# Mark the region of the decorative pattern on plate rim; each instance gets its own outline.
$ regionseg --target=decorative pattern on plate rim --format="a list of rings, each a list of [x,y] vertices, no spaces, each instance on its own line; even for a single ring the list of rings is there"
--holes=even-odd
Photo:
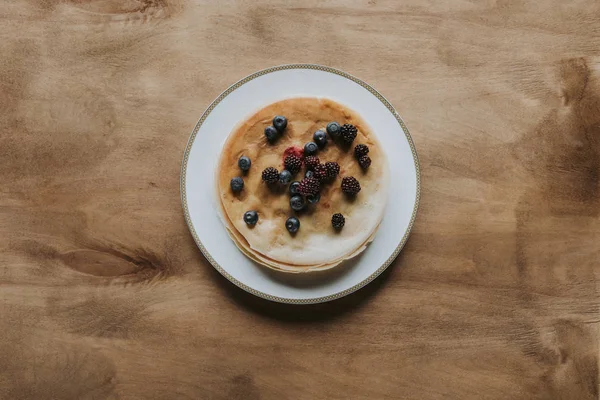
[[[199,119],[186,146],[182,163],[180,183],[181,198],[186,222],[197,245],[205,257],[218,272],[238,287],[256,296],[272,301],[291,304],[312,304],[326,302],[341,298],[362,288],[379,276],[393,261],[398,255],[404,246],[414,224],[420,200],[420,166],[414,143],[408,129],[402,119],[388,100],[375,89],[363,81],[340,70],[325,66],[314,64],[286,64],[265,69],[252,74],[235,83],[218,96],[210,105]],[[366,89],[380,100],[384,105],[395,117],[402,129],[410,146],[414,159],[416,171],[416,183],[417,187],[414,207],[409,225],[400,242],[390,257],[374,272],[365,279],[352,287],[331,295],[316,298],[304,299],[293,299],[273,296],[250,287],[237,280],[221,267],[212,257],[200,240],[190,219],[186,196],[186,187],[185,182],[187,165],[190,151],[199,130],[205,120],[215,107],[229,94],[249,81],[269,73],[290,69],[307,69],[318,70],[335,74],[351,80]]]

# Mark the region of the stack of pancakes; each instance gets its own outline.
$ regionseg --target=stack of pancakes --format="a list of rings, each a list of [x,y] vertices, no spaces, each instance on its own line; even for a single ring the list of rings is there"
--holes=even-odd
[[[318,271],[329,269],[361,253],[373,239],[383,216],[387,200],[387,190],[389,182],[387,162],[383,149],[367,125],[357,114],[346,107],[328,99],[314,98],[293,98],[277,102],[262,109],[237,126],[226,141],[217,167],[217,193],[223,221],[231,238],[242,252],[251,259],[267,267],[280,271],[296,273]],[[268,167],[276,167],[280,172],[283,168],[284,151],[291,147],[302,147],[312,139],[313,133],[320,129],[325,130],[326,125],[334,120],[341,125],[348,123],[357,126],[358,134],[351,146],[342,146],[329,138],[328,144],[316,154],[321,162],[334,161],[340,164],[340,173],[334,182],[322,185],[320,201],[299,212],[290,209],[288,187],[274,188],[264,183],[261,178],[262,171]],[[269,143],[265,137],[264,130],[276,115],[286,116],[288,123],[287,127],[276,143]],[[372,162],[369,168],[363,172],[354,156],[354,147],[358,144],[367,144]],[[353,176],[360,182],[361,190],[355,197],[348,197],[341,190],[341,179],[346,176]],[[285,222],[292,214],[300,220],[300,228],[294,236],[286,230]],[[259,219],[255,226],[247,226],[243,219],[244,213],[250,210],[258,211]],[[339,232],[332,227],[331,218],[336,212],[345,216],[345,226]],[[230,179],[240,175],[244,180],[244,189],[239,193],[234,193],[230,187]],[[248,173],[242,173],[237,162],[242,155],[251,158],[252,165]],[[292,179],[300,181],[304,175],[304,168]]]

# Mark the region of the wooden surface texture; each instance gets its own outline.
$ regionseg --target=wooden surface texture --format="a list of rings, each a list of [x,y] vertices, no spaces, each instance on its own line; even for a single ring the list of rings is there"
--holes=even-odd
[[[0,14],[0,399],[15,399],[585,399],[599,398],[600,268],[600,4],[596,1],[455,0],[285,1],[95,0],[4,0]],[[295,62],[318,63],[342,69],[373,85],[396,106],[412,133],[422,165],[422,199],[414,230],[403,252],[386,273],[363,290],[333,303],[301,307],[270,303],[240,291],[218,274],[201,255],[185,225],[179,197],[180,164],[188,136],[204,108],[230,84],[260,68]]]

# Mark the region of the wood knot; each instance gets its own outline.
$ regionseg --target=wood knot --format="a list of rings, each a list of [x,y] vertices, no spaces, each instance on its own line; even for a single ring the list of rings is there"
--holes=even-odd
[[[72,269],[82,273],[102,277],[117,277],[130,276],[142,280],[148,280],[160,276],[169,275],[169,269],[165,263],[161,261],[157,255],[143,250],[137,250],[129,254],[123,251],[110,248],[103,249],[82,249],[70,251],[62,254],[60,257],[65,264]]]
[[[581,101],[582,99],[589,80],[589,71],[586,60],[582,58],[575,58],[562,60],[558,68],[558,77],[560,82],[563,101],[563,105],[567,106],[571,103]]]
[[[90,1],[72,0],[69,2],[74,6],[89,13],[100,15],[119,15],[128,17],[128,19],[142,19],[146,20],[150,18],[168,18],[180,12],[183,5],[181,0],[138,0],[126,2],[118,0],[94,0]]]

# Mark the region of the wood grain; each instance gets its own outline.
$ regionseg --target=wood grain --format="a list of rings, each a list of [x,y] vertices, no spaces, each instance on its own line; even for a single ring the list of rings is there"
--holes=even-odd
[[[599,398],[600,280],[600,56],[600,5],[593,1],[396,1],[392,0],[305,2],[146,0],[16,0],[2,2],[0,16],[0,399],[595,399]],[[412,236],[395,264],[369,287],[334,303],[304,307],[273,304],[253,297],[232,286],[203,259],[185,226],[179,199],[179,168],[186,141],[201,111],[228,85],[257,69],[288,62],[321,63],[346,70],[374,85],[398,108],[412,132],[422,163],[423,190],[421,207]]]

